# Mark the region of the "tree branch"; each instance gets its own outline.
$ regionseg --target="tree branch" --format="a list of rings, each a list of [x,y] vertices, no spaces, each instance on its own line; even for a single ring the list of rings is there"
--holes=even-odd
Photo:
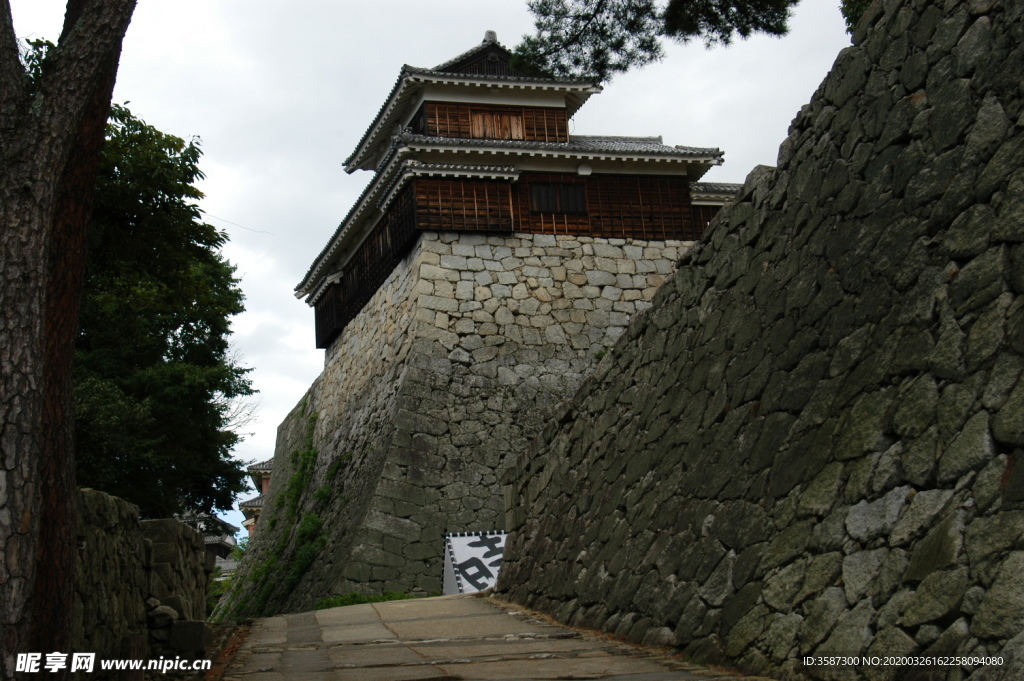
[[[598,18],[605,10],[606,0],[598,0],[594,9],[590,11],[589,15],[572,13],[570,9],[569,21],[574,25],[582,23],[576,30],[557,41],[552,41],[550,47],[546,50],[541,50],[538,54],[543,57],[547,57],[564,50],[568,46],[581,43]]]

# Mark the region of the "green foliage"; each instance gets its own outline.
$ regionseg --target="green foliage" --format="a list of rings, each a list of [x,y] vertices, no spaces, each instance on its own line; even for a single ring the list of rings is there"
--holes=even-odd
[[[46,61],[47,54],[57,46],[46,39],[25,39],[25,44],[20,51],[20,57],[24,68],[27,81],[27,92],[30,97],[38,92],[47,69],[53,64]]]
[[[323,505],[329,502],[333,494],[333,488],[328,485],[324,485],[317,489],[313,496],[314,500],[317,504]]]
[[[295,544],[297,548],[288,568],[285,584],[285,592],[290,592],[297,584],[302,575],[307,571],[326,544],[326,538],[323,533],[323,520],[315,514],[304,514],[296,533]]]
[[[406,600],[420,597],[415,595],[393,592],[386,592],[382,594],[377,594],[369,595],[352,592],[347,594],[332,597],[318,601],[313,608],[317,610],[354,605],[399,600]]]
[[[331,463],[326,473],[326,478],[329,482],[333,480],[344,466],[344,465],[352,460],[353,456],[351,452],[349,452],[342,455],[342,456]]]
[[[218,567],[210,574],[209,579],[207,595],[207,616],[213,613],[222,596],[230,590],[234,580],[232,576],[225,577],[221,577],[222,569]]]
[[[248,536],[238,541],[235,547],[231,550],[230,557],[237,561],[242,559],[245,555],[247,551],[250,539]]]
[[[529,74],[593,78],[603,81],[614,74],[658,60],[661,56],[660,37],[662,22],[659,11],[652,0],[531,0],[528,5],[535,18],[536,36],[525,36],[514,52],[514,67]]]
[[[279,565],[283,546],[279,544],[267,559],[262,562],[252,573],[250,580],[256,587],[252,602],[252,607],[245,607],[246,612],[251,616],[260,616],[271,613],[268,605],[274,592],[280,585]],[[242,604],[235,604],[235,614],[242,606],[248,606],[248,603]]]
[[[234,497],[245,489],[243,464],[229,456],[239,437],[233,430],[237,400],[253,393],[247,373],[229,353],[230,317],[244,310],[233,267],[217,252],[228,237],[203,221],[196,202],[203,196],[194,184],[203,177],[197,163],[201,155],[197,139],[188,142],[150,127],[123,106],[114,106],[109,120],[90,227],[88,265],[76,350],[75,385],[78,484],[98,488],[136,503],[146,517],[165,517],[184,510],[208,512],[231,507]]]
[[[323,520],[318,516],[314,514],[304,514],[296,533],[296,542],[300,545],[308,544],[315,541],[320,537],[323,527]]]
[[[252,587],[252,595],[241,602],[236,601],[230,604],[223,616],[229,619],[241,616],[266,616],[274,613],[277,605],[291,592],[325,547],[327,540],[324,530],[324,522],[318,515],[305,513],[294,530],[293,542],[287,534],[279,538],[265,559],[253,569],[246,580]]]
[[[313,444],[313,437],[317,416],[314,412],[307,416],[306,436],[304,442],[303,448],[292,452],[289,459],[293,469],[292,474],[285,488],[276,501],[278,505],[285,507],[289,518],[294,517],[298,510],[300,502],[312,479],[319,453]]]
[[[873,0],[842,0],[841,5],[841,11],[846,22],[847,26],[848,32],[852,33],[858,21],[870,5]]]
[[[708,45],[728,44],[737,36],[745,38],[757,33],[780,36],[787,33],[790,10],[799,0],[670,0],[663,6],[652,0],[529,0],[528,5],[535,18],[536,35],[525,36],[514,52],[514,66],[525,72],[540,75],[588,78],[603,81],[618,73],[643,66],[662,58],[661,39],[668,38],[684,43],[699,37]]]
[[[273,614],[297,585],[327,544],[324,519],[314,513],[303,513],[298,522],[286,526],[272,547],[259,554],[264,557],[240,581],[232,595],[233,601],[226,604],[219,616],[230,619],[242,616],[263,616]],[[279,509],[283,509],[285,522],[295,518],[309,490],[318,456],[313,440],[317,417],[315,413],[306,415],[304,403],[301,408],[307,424],[303,446],[292,452],[289,458],[292,473],[284,489],[277,498],[275,510],[269,512],[265,532],[271,532],[279,523]],[[314,502],[323,505],[330,501],[334,491],[330,485],[323,485],[312,494]]]

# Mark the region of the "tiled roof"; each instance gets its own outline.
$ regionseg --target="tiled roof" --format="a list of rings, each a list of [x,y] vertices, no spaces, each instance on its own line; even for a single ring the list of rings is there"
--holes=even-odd
[[[249,465],[246,470],[253,471],[259,471],[272,470],[273,466],[273,458],[267,460]]]
[[[687,155],[720,157],[724,154],[719,148],[700,148],[677,145],[672,146],[663,144],[660,137],[588,136],[572,135],[568,147],[578,147],[586,150],[603,151],[613,151],[626,153],[639,152],[645,153],[673,155],[682,153]]]
[[[515,173],[518,169],[513,165],[499,166],[487,165],[452,164],[434,163],[421,162],[411,159],[405,162],[405,166],[412,170],[418,170],[441,173],[448,171],[456,172],[495,173]]]
[[[245,501],[239,502],[239,508],[261,508],[264,503],[264,495],[261,495]]]
[[[428,68],[403,65],[402,72],[399,82],[405,77],[411,75],[437,76],[447,78],[452,76],[464,79],[467,81],[480,80],[527,84],[527,83],[588,86],[597,85],[597,82],[592,79],[557,77],[524,76],[508,75],[486,75],[467,73],[442,71],[435,68]]]
[[[388,169],[391,160],[402,145],[400,143],[407,135],[395,137],[387,156],[381,165],[382,171],[375,174],[373,179],[365,187],[322,250],[313,261],[302,281],[294,288],[296,292],[302,291],[305,286],[315,274],[319,264],[331,251],[333,246],[343,234],[346,227],[355,216],[371,193],[380,187],[380,182]],[[404,164],[411,168],[442,168],[442,167],[467,169],[474,166],[463,164],[428,164],[408,159]],[[387,185],[381,193],[386,196],[394,186],[394,182],[402,178],[399,172]],[[509,166],[496,167],[503,171],[516,169]],[[481,168],[493,169],[495,166],[477,166]]]
[[[490,83],[495,84],[506,83],[513,86],[527,86],[533,84],[546,89],[553,85],[581,88],[589,88],[593,91],[600,91],[600,84],[589,80],[561,78],[544,78],[504,75],[482,75],[444,72],[433,69],[404,65],[394,85],[372,121],[360,139],[356,147],[343,164],[348,172],[354,172],[356,168],[352,165],[357,160],[372,137],[376,137],[381,121],[390,116],[389,112],[396,102],[410,95],[400,93],[405,82],[418,76],[427,79],[442,79],[449,82],[464,82],[468,84],[478,83],[483,84]],[[571,116],[582,103],[582,99],[576,106],[569,108],[568,113]]]
[[[302,290],[315,274],[320,264],[331,252],[334,245],[343,234],[346,227],[363,205],[365,201],[373,190],[377,189],[383,173],[377,172],[374,177],[364,188],[360,195],[351,206],[348,212],[322,250],[315,258],[301,281],[293,290],[298,293]],[[393,145],[389,154],[389,158],[393,156],[397,147]],[[387,161],[382,166],[386,167]],[[299,297],[306,294],[302,293]]]
[[[214,544],[223,543],[231,546],[235,546],[235,541],[232,535],[204,535],[204,544]],[[229,525],[236,533],[240,530],[237,526]]]
[[[461,62],[477,55],[485,52],[492,46],[499,49],[506,55],[510,57],[511,53],[498,41],[495,33],[488,31],[485,35],[484,40],[479,44],[443,63],[433,67],[432,71],[445,71]]]
[[[742,189],[743,185],[739,183],[723,183],[703,182],[691,183],[691,190],[695,193],[737,194]]]
[[[599,82],[593,79],[577,78],[527,76],[508,73],[495,73],[485,74],[461,71],[461,66],[476,56],[490,51],[499,53],[505,62],[511,55],[508,49],[499,42],[493,32],[488,31],[481,43],[443,63],[431,68],[403,65],[397,79],[373,120],[361,138],[355,149],[343,163],[349,173],[356,169],[350,166],[360,157],[371,137],[376,137],[380,122],[387,117],[394,104],[405,97],[402,93],[405,81],[419,77],[433,80],[440,79],[450,82],[461,82],[469,84],[501,83],[516,84],[528,87],[533,84],[547,89],[553,85],[588,88],[588,93],[569,107],[569,116],[576,111],[590,93],[601,89]]]
[[[220,568],[221,572],[221,578],[232,574],[237,571],[238,564],[238,560],[229,557],[227,558],[222,558],[218,557],[215,562],[215,567]]]
[[[649,156],[672,156],[719,161],[724,154],[720,149],[662,145],[660,137],[614,137],[592,136],[571,136],[568,143],[533,141],[460,138],[421,135],[406,132],[396,138],[407,145],[416,144],[430,146],[481,148],[501,148],[544,151],[559,153],[603,154],[633,154]]]

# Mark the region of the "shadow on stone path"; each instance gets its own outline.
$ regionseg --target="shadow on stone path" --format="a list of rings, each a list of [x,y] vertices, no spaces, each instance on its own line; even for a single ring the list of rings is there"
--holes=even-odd
[[[604,679],[610,681],[652,681],[698,679],[753,679],[680,662],[661,652],[628,645],[588,632],[562,627],[522,609],[490,599],[464,595],[360,605],[258,619],[223,677],[225,681],[276,681],[286,679],[300,681],[438,681],[510,679]]]

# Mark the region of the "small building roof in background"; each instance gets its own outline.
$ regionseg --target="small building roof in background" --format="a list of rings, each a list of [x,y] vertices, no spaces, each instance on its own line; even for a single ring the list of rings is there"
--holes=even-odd
[[[248,509],[262,508],[264,500],[264,495],[261,494],[251,499],[239,502],[239,508],[241,509],[250,508]]]
[[[695,204],[704,201],[715,204],[719,204],[733,200],[738,194],[744,185],[733,183],[691,182],[691,199]]]

